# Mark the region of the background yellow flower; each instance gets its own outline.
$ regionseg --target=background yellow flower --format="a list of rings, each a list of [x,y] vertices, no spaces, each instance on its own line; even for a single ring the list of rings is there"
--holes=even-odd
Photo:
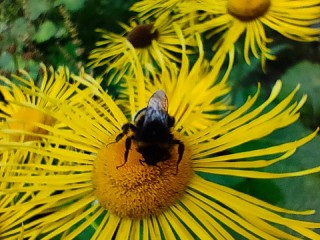
[[[11,140],[20,141],[29,141],[37,139],[39,135],[47,133],[46,126],[54,127],[55,126],[59,126],[60,123],[55,121],[52,117],[46,114],[46,110],[57,111],[61,111],[48,101],[38,96],[31,95],[35,92],[40,92],[49,96],[49,98],[57,98],[63,100],[66,104],[75,105],[84,98],[93,94],[92,90],[88,88],[86,91],[81,91],[81,85],[85,85],[85,81],[75,83],[71,83],[69,69],[61,67],[55,72],[52,67],[47,69],[43,64],[38,82],[35,80],[25,71],[21,69],[18,75],[12,75],[11,80],[0,75],[0,92],[5,100],[0,102],[0,116],[1,120],[0,124],[2,131],[1,130],[0,135],[3,138],[8,137],[7,133],[12,133],[10,134]],[[85,78],[84,71],[79,75]],[[4,133],[3,129],[8,129]],[[29,135],[24,133],[30,133]]]
[[[175,28],[174,26],[175,19],[166,13],[158,17],[145,20],[135,19],[131,19],[129,25],[120,23],[125,32],[119,34],[108,32],[101,29],[98,31],[103,33],[102,40],[96,43],[96,48],[92,50],[89,56],[89,65],[93,68],[97,68],[101,67],[103,70],[103,75],[109,74],[109,79],[115,79],[114,82],[117,83],[123,75],[120,74],[126,72],[130,75],[132,72],[132,63],[136,61],[135,56],[146,69],[151,68],[156,68],[164,64],[170,64],[171,61],[178,62],[180,61],[181,51],[181,43],[176,31],[177,25]],[[189,46],[195,46],[196,42],[190,39],[185,42]],[[179,26],[180,30],[183,26]]]
[[[320,28],[315,24],[319,23],[320,15],[320,4],[319,0],[279,0],[261,0],[249,1],[219,0],[215,1],[201,0],[197,1],[185,2],[180,5],[181,19],[186,14],[194,13],[193,15],[196,19],[190,27],[189,32],[191,35],[195,31],[205,33],[208,37],[221,33],[218,41],[213,44],[213,47],[216,51],[213,62],[217,58],[224,57],[227,52],[231,50],[240,37],[244,34],[244,56],[245,60],[249,65],[250,61],[249,57],[250,51],[257,58],[261,57],[262,68],[265,68],[265,59],[276,59],[267,46],[273,40],[267,37],[267,33],[268,29],[273,29],[286,37],[296,41],[319,41]]]

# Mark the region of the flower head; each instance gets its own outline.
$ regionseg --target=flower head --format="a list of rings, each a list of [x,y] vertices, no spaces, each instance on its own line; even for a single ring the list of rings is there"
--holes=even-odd
[[[241,35],[244,35],[244,56],[247,63],[250,63],[249,56],[251,51],[256,58],[261,56],[262,66],[265,67],[265,59],[275,59],[267,45],[273,40],[267,37],[266,28],[273,29],[288,38],[298,41],[302,41],[307,42],[319,40],[320,29],[314,25],[319,22],[320,16],[320,6],[318,0],[279,0],[256,0],[252,1],[242,0],[221,0],[215,1],[205,0],[185,2],[180,5],[180,10],[183,18],[184,14],[188,14],[192,13],[198,21],[189,27],[189,33],[196,31],[201,33],[206,32],[210,36],[221,33],[221,39],[214,44],[214,49],[217,50],[214,58],[224,57],[227,51],[233,51],[233,45],[237,42]]]
[[[49,132],[46,129],[47,126],[56,127],[61,127],[61,123],[56,120],[45,112],[49,110],[55,112],[60,111],[49,101],[39,96],[35,96],[33,92],[39,92],[48,96],[48,98],[59,99],[72,106],[82,101],[82,98],[93,94],[93,89],[88,88],[84,90],[80,89],[87,83],[78,81],[74,82],[70,77],[70,73],[67,68],[61,67],[56,71],[51,68],[47,68],[42,64],[39,80],[36,81],[25,71],[21,69],[18,75],[12,75],[11,79],[0,76],[0,91],[5,101],[0,102],[0,123],[1,129],[7,129],[7,132],[2,131],[0,134],[1,138],[10,137],[10,140],[19,141],[30,141],[39,139],[39,135],[47,134]],[[84,72],[81,72],[79,76],[84,77]]]
[[[258,237],[268,239],[293,239],[297,238],[285,230],[276,228],[274,224],[284,226],[304,236],[315,239],[320,236],[311,230],[320,227],[320,223],[315,223],[290,219],[283,216],[282,213],[304,215],[314,211],[294,211],[277,207],[222,185],[206,180],[199,175],[202,173],[247,177],[252,178],[278,178],[304,175],[320,171],[320,167],[296,172],[274,173],[256,170],[277,163],[292,155],[297,148],[309,141],[316,135],[317,131],[298,140],[269,147],[263,147],[242,152],[221,154],[226,150],[265,136],[280,128],[285,127],[296,121],[299,115],[298,111],[306,100],[305,96],[298,102],[292,102],[296,89],[273,108],[268,109],[281,89],[281,81],[276,83],[269,98],[258,107],[252,107],[259,95],[259,90],[242,106],[204,128],[195,128],[188,134],[184,134],[177,126],[183,127],[193,123],[182,119],[191,119],[201,112],[198,100],[179,91],[181,103],[174,100],[175,93],[168,91],[168,112],[164,111],[166,103],[160,109],[153,107],[148,111],[150,97],[153,92],[152,83],[144,84],[145,78],[136,78],[137,83],[126,83],[134,87],[128,92],[127,101],[130,112],[138,112],[133,122],[127,119],[120,106],[88,75],[78,76],[73,75],[72,79],[77,83],[86,83],[82,90],[93,94],[81,95],[80,101],[72,105],[66,104],[65,99],[51,97],[38,89],[30,91],[31,95],[49,102],[55,108],[48,108],[45,112],[55,120],[64,124],[61,128],[46,126],[47,134],[40,133],[41,138],[30,142],[20,142],[0,141],[0,147],[4,149],[8,148],[20,151],[8,151],[3,155],[0,170],[2,176],[0,202],[0,238],[15,239],[22,234],[26,238],[42,237],[50,239],[56,236],[72,240],[88,227],[95,229],[90,239],[141,237],[145,239],[162,237],[168,239],[180,238],[189,239],[195,236],[202,239],[220,238],[231,238],[230,230],[250,239]],[[140,135],[146,118],[156,118],[147,122],[152,124],[165,119],[180,116],[174,110],[185,104],[184,118],[176,118],[175,127],[165,125],[170,131],[170,138],[159,140],[155,134],[149,143]],[[168,79],[155,79],[153,87],[166,86],[165,81],[179,82],[176,78]],[[165,158],[159,159],[151,153],[155,150],[163,149]],[[188,80],[180,91],[189,91],[188,84],[195,84]],[[144,99],[142,105],[148,109],[138,111],[140,99]],[[154,158],[155,164],[148,163],[146,155]],[[28,129],[20,133],[29,135]],[[206,85],[198,79],[195,79],[201,85]],[[13,192],[17,198],[9,198]],[[151,112],[162,110],[155,115]],[[204,87],[203,93],[210,90]],[[32,155],[32,162],[27,161]],[[77,98],[77,90],[73,96]]]
[[[120,23],[125,32],[121,34],[112,33],[101,29],[97,30],[103,33],[102,36],[103,40],[97,42],[96,47],[91,53],[89,57],[90,61],[89,64],[94,68],[101,67],[105,69],[104,74],[110,74],[113,76],[117,76],[117,78],[110,77],[116,82],[123,76],[119,74],[127,71],[130,75],[132,71],[132,63],[136,61],[136,57],[147,68],[154,68],[156,65],[167,64],[172,61],[179,62],[181,53],[181,43],[177,35],[176,28],[178,27],[174,27],[174,18],[169,17],[168,14],[163,14],[156,18],[143,20],[131,19],[129,25]],[[195,45],[195,41],[188,40],[187,44],[191,45]]]

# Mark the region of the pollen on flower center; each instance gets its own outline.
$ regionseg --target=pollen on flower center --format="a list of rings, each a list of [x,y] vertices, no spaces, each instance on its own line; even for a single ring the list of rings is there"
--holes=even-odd
[[[132,31],[128,33],[127,38],[128,41],[132,44],[134,48],[144,48],[150,46],[153,40],[158,38],[158,31],[153,29],[153,24],[143,24],[135,27]]]
[[[258,18],[264,15],[268,10],[270,6],[270,0],[228,0],[227,7],[228,13],[230,14],[236,18],[243,21],[250,21]]]
[[[189,182],[193,174],[191,162],[191,154],[189,148],[186,146],[183,157],[178,167],[178,173],[176,170],[178,155],[177,146],[173,146],[171,150],[171,156],[168,160],[158,163],[157,166],[151,166],[142,162],[143,158],[141,154],[136,150],[136,145],[133,141],[130,149],[127,162],[122,166],[124,162],[125,142],[125,137],[117,143],[114,143],[115,136],[112,136],[107,144],[98,153],[94,166],[92,178],[94,187],[94,193],[101,205],[110,212],[121,217],[139,218],[160,213],[165,209],[173,204],[181,197]]]
[[[34,123],[38,123],[46,125],[52,125],[54,121],[54,119],[50,116],[46,114],[35,109],[27,108],[22,108],[22,109],[16,112],[11,114],[12,121],[8,122],[8,127],[13,130],[20,130],[32,133],[44,134],[48,134],[46,130],[35,125]],[[24,135],[24,141],[36,140],[39,137],[35,136],[29,135]],[[14,140],[18,140],[22,137],[20,134],[16,134],[11,136]]]

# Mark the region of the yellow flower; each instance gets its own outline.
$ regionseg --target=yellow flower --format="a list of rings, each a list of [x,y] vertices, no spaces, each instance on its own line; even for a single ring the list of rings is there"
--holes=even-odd
[[[228,94],[230,89],[226,82],[233,65],[234,56],[230,54],[229,61],[224,74],[222,68],[223,62],[216,62],[212,68],[205,58],[202,43],[199,35],[195,35],[198,45],[199,56],[192,67],[187,55],[186,43],[181,32],[177,30],[178,36],[181,42],[182,57],[179,69],[176,64],[172,62],[166,64],[162,63],[160,72],[154,69],[147,72],[144,71],[144,67],[138,60],[132,64],[133,74],[125,76],[126,82],[117,102],[127,116],[134,116],[136,111],[145,107],[147,101],[156,90],[163,89],[170,98],[170,100],[173,104],[169,105],[168,110],[169,114],[175,117],[177,122],[175,128],[188,135],[194,132],[207,127],[217,120],[221,118],[232,108],[229,104],[230,98]],[[184,99],[193,99],[189,102]]]
[[[101,67],[104,71],[103,75],[107,74],[111,75],[110,79],[117,83],[122,76],[121,73],[132,74],[132,63],[136,61],[132,56],[137,56],[140,62],[144,65],[145,69],[151,68],[153,69],[157,65],[167,64],[172,61],[179,62],[181,54],[181,43],[177,35],[174,25],[174,19],[166,14],[164,14],[153,20],[151,19],[143,20],[131,19],[129,25],[119,23],[124,30],[122,34],[111,33],[101,29],[97,30],[102,33],[103,40],[97,42],[96,47],[89,55],[90,60],[89,65],[95,68]],[[191,38],[186,44],[194,46],[196,44]]]
[[[177,10],[177,5],[182,2],[184,1],[182,0],[160,0],[155,2],[155,1],[146,0],[142,0],[133,4],[130,8],[131,11],[134,11],[138,13],[138,17],[141,19],[147,19],[151,17],[158,17],[158,16],[163,14],[168,11],[172,11]]]
[[[224,57],[226,52],[233,50],[233,46],[244,33],[244,53],[245,61],[250,64],[249,56],[250,52],[258,59],[261,51],[261,57],[262,67],[265,68],[265,59],[275,59],[267,45],[273,40],[269,38],[268,39],[265,28],[269,28],[274,30],[286,37],[298,41],[308,42],[319,40],[320,29],[315,24],[319,23],[320,15],[320,0],[254,0],[250,1],[244,0],[218,0],[214,1],[206,0],[200,0],[198,1],[193,1],[181,3],[180,10],[183,18],[184,14],[194,13],[194,15],[199,21],[190,26],[189,33],[196,31],[209,33],[208,37],[222,32],[220,40],[214,44],[214,48],[217,52],[214,57],[214,62],[216,58]]]
[[[40,75],[39,86],[36,85],[35,82],[29,74],[23,70],[20,71],[18,75],[13,75],[11,80],[0,75],[0,91],[4,98],[4,102],[0,102],[0,125],[1,129],[7,129],[7,132],[2,131],[0,134],[0,139],[4,138],[9,136],[10,140],[19,141],[30,141],[38,139],[40,135],[48,133],[45,126],[54,126],[60,124],[45,112],[49,109],[52,111],[60,111],[54,107],[57,107],[40,97],[32,95],[34,91],[48,95],[51,98],[58,98],[64,101],[68,104],[72,105],[77,103],[77,101],[81,101],[80,87],[80,82],[73,84],[69,83],[70,74],[68,69],[61,67],[55,73],[52,67],[47,70],[45,66],[41,64],[41,70]],[[89,94],[88,90],[83,92],[84,95]],[[75,90],[78,93],[75,99]],[[27,132],[30,134],[25,134]]]
[[[0,194],[0,239],[15,239],[22,234],[24,238],[52,239],[56,236],[65,239],[73,239],[90,226],[93,230],[91,239],[126,239],[130,238],[155,239],[193,239],[195,236],[200,239],[217,239],[232,238],[232,231],[248,239],[260,238],[267,239],[299,239],[290,233],[291,230],[308,238],[316,239],[320,236],[311,229],[320,228],[320,223],[316,223],[286,218],[283,214],[309,215],[314,211],[295,211],[277,207],[225,186],[206,180],[199,175],[202,173],[268,179],[299,176],[320,171],[320,167],[288,173],[273,173],[257,170],[279,162],[292,155],[298,147],[309,141],[316,135],[317,131],[296,141],[234,153],[221,154],[231,148],[265,136],[296,121],[299,116],[299,111],[306,99],[305,95],[299,102],[291,102],[298,88],[271,109],[271,105],[281,89],[281,81],[276,83],[268,99],[257,107],[253,107],[259,95],[259,90],[242,106],[203,129],[196,129],[188,135],[182,133],[179,127],[188,126],[189,122],[182,118],[190,119],[195,112],[199,113],[197,98],[193,95],[188,95],[189,85],[195,86],[184,70],[184,87],[177,91],[167,91],[169,113],[177,120],[167,141],[161,141],[156,147],[148,142],[142,141],[137,129],[131,126],[127,134],[121,133],[127,129],[121,127],[129,121],[114,100],[90,76],[72,76],[75,83],[85,83],[81,91],[93,92],[94,96],[81,97],[81,101],[71,105],[62,98],[49,96],[41,90],[30,91],[31,96],[40,97],[54,107],[45,110],[46,114],[65,126],[61,128],[46,126],[47,134],[39,133],[42,138],[32,142],[18,142],[0,141],[0,148],[18,150],[19,154],[15,151],[7,151],[2,160],[0,171],[2,176]],[[154,86],[150,83],[146,84],[143,78],[137,78],[134,83],[128,81],[127,85],[134,86],[127,97],[130,112],[137,112],[136,121],[149,118],[149,123],[155,124],[152,118],[169,119],[166,110],[166,98],[161,94],[151,97],[153,103],[147,103],[155,88],[168,86],[167,82],[180,81],[174,78],[156,79]],[[153,111],[159,108],[163,110],[154,114],[137,110],[148,105]],[[202,61],[189,71],[191,75],[199,70]],[[180,116],[178,113],[181,106],[185,106],[185,111]],[[210,89],[205,86],[201,94],[205,95]],[[10,194],[15,194],[16,198],[10,198]],[[27,162],[31,155],[33,162]],[[275,226],[285,226],[284,230]],[[205,83],[195,79],[201,85]],[[159,153],[153,156],[152,151]],[[161,131],[153,130],[162,135]]]

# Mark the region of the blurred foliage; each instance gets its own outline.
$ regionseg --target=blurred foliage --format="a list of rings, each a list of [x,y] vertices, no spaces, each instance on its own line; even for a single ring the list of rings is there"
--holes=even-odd
[[[0,3],[0,74],[7,76],[21,68],[27,69],[33,77],[37,76],[40,62],[56,67],[60,65],[66,65],[73,71],[77,71],[81,67],[86,66],[88,53],[95,47],[95,43],[101,36],[95,32],[96,27],[115,32],[121,32],[118,22],[125,22],[135,14],[127,10],[137,0],[120,0],[114,1],[104,0],[3,0]],[[297,84],[301,85],[297,100],[305,93],[310,97],[302,110],[302,116],[298,123],[290,127],[277,132],[268,137],[244,145],[231,150],[235,152],[267,145],[273,145],[298,138],[304,136],[320,125],[320,43],[307,43],[293,42],[273,33],[276,44],[272,45],[272,51],[277,57],[277,61],[268,61],[266,72],[261,71],[260,60],[252,58],[250,66],[246,64],[243,58],[243,46],[240,41],[236,47],[236,59],[229,81],[232,86],[233,104],[238,107],[243,104],[249,95],[255,93],[259,81],[261,85],[261,96],[259,101],[262,102],[269,94],[274,82],[278,79],[283,79],[283,91],[276,101],[279,101],[291,91]],[[213,180],[222,184],[234,187],[266,201],[286,207],[303,210],[306,206],[317,209],[320,213],[320,198],[318,188],[320,180],[319,174],[309,177],[280,180],[254,180],[216,176]],[[318,137],[298,150],[297,154],[290,157],[290,161],[284,161],[274,167],[275,171],[292,171],[319,165],[320,152],[319,147],[320,141]],[[204,45],[208,55],[212,54],[209,49],[212,44],[210,38]],[[85,231],[82,239],[87,239]],[[89,227],[86,231],[93,231]]]
[[[4,0],[0,2],[0,74],[8,76],[19,69],[23,68],[30,72],[32,77],[36,77],[39,69],[40,62],[56,67],[60,65],[67,65],[72,71],[77,71],[80,67],[85,66],[88,52],[94,48],[95,43],[100,36],[95,31],[96,28],[104,28],[111,31],[120,31],[118,21],[125,21],[134,14],[127,11],[135,0],[126,1],[92,0],[94,1],[76,0],[9,0]]]
[[[58,0],[53,1],[47,0],[23,0],[17,1],[5,0],[0,3],[0,67],[3,74],[13,72],[20,68],[25,68],[30,71],[37,69],[40,62],[44,62],[51,65],[67,65],[72,68],[78,65],[74,63],[82,64],[86,59],[81,48],[81,41],[77,38],[80,31],[83,34],[81,38],[85,39],[86,43],[87,52],[93,48],[96,38],[91,38],[98,24],[114,26],[116,22],[115,8],[123,11],[129,7],[129,1],[121,5],[121,1],[117,1],[110,3],[110,1]],[[105,8],[108,11],[100,11]]]
[[[71,42],[77,47],[73,49],[80,48],[79,43],[75,41],[75,37],[70,34],[74,27],[67,24],[70,14],[68,11],[78,10],[84,6],[84,1],[56,0],[58,1],[40,0],[19,0],[15,1],[5,0],[0,3],[0,65],[1,73],[5,75],[15,72],[20,68],[24,68],[30,72],[32,76],[36,76],[39,68],[39,63],[42,62],[49,64],[53,63],[58,51],[67,61],[60,63],[67,65],[71,63],[75,66],[76,61],[82,62],[81,56],[71,52],[66,47]],[[55,49],[49,47],[54,45]]]

